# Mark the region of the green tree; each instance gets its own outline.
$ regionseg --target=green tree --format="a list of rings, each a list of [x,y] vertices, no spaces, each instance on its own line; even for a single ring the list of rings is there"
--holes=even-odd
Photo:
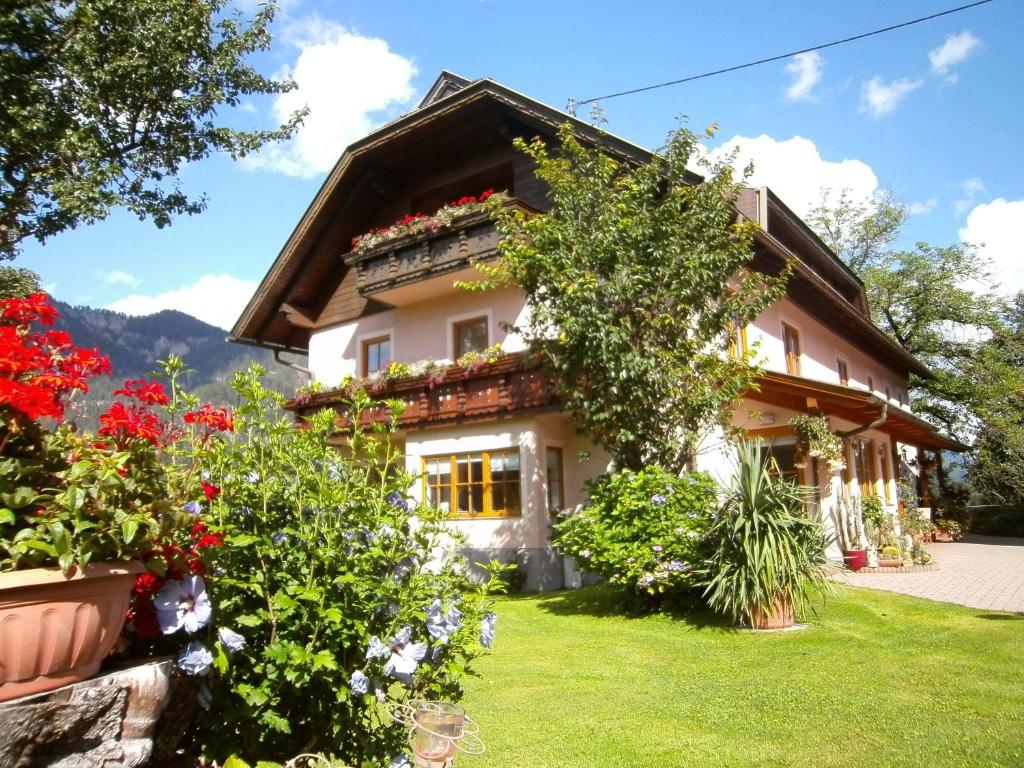
[[[935,246],[919,241],[912,250],[895,250],[890,247],[896,241],[907,218],[906,208],[887,193],[869,203],[857,204],[844,192],[833,206],[827,197],[807,218],[819,235],[863,280],[873,321],[902,347],[925,363],[933,372],[931,379],[912,379],[914,409],[961,438],[967,438],[977,421],[973,408],[977,396],[973,370],[979,347],[998,321],[1001,300],[988,288],[988,264],[969,243]]]
[[[10,266],[0,266],[0,299],[13,297],[22,298],[41,290],[39,275],[31,270]]]
[[[907,207],[889,192],[884,192],[869,202],[857,202],[848,189],[843,189],[836,200],[832,201],[831,195],[827,190],[823,195],[821,204],[808,214],[807,222],[831,248],[850,268],[859,273],[862,269],[873,264],[897,239],[908,217]]]
[[[982,344],[973,369],[977,393],[974,406],[981,421],[971,467],[971,487],[984,501],[1024,506],[1024,293],[1018,293],[991,337]]]
[[[531,307],[530,319],[518,330],[542,359],[578,430],[609,451],[621,468],[637,470],[652,462],[678,472],[691,463],[703,440],[716,425],[728,425],[733,407],[757,375],[748,358],[727,356],[731,329],[745,325],[784,292],[785,276],[772,277],[750,271],[754,224],[737,220],[733,204],[739,187],[728,164],[705,165],[706,180],[696,185],[686,165],[695,157],[696,134],[684,128],[671,133],[664,148],[645,164],[633,168],[581,143],[567,124],[559,130],[560,151],[551,151],[541,139],[516,144],[535,162],[537,177],[549,187],[550,211],[532,216],[494,205],[502,240],[497,266],[480,265],[489,281],[508,280],[523,289]]]
[[[265,3],[248,22],[224,0],[10,0],[0,11],[0,88],[5,106],[0,112],[0,259],[15,258],[24,239],[33,237],[41,242],[64,230],[102,219],[117,206],[163,227],[176,215],[202,211],[206,200],[187,196],[174,178],[182,165],[222,151],[235,158],[293,134],[303,115],[297,112],[283,126],[270,130],[239,130],[229,126],[220,113],[247,95],[281,93],[294,84],[265,78],[245,62],[248,55],[268,48],[275,4]]]

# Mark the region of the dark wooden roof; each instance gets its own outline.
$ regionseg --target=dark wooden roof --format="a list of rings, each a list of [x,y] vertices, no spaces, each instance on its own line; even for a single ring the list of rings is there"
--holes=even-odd
[[[653,157],[651,152],[486,78],[474,81],[443,71],[417,108],[350,145],[328,175],[233,328],[232,341],[305,353],[314,322],[349,272],[340,257],[349,250],[349,241],[375,223],[367,220],[386,199],[425,174],[436,173],[438,166],[459,166],[470,150],[478,155],[506,151],[515,136],[553,135],[560,125],[569,120],[583,140],[594,143],[625,162],[642,163]],[[801,307],[898,372],[929,376],[927,368],[888,338],[870,321],[862,283],[773,192],[767,188],[744,191],[736,205],[745,214],[755,204],[761,229],[757,237],[758,265],[777,270],[785,259],[797,265],[788,293]]]
[[[642,162],[650,157],[649,151],[487,79],[472,81],[453,91],[453,85],[465,80],[449,74],[435,83],[436,99],[388,124],[349,146],[330,172],[232,329],[232,341],[300,352],[308,350],[309,328],[287,321],[281,305],[288,305],[294,316],[316,317],[346,274],[339,256],[348,251],[350,239],[366,229],[366,217],[388,193],[398,188],[406,180],[446,160],[456,164],[470,146],[479,153],[498,148],[508,148],[514,136],[553,135],[562,122],[571,121],[583,139],[601,146],[624,161]]]

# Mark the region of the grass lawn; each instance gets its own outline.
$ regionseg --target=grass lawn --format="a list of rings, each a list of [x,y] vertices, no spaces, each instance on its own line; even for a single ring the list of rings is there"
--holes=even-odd
[[[470,680],[464,705],[480,727],[488,752],[456,761],[464,768],[506,768],[762,766],[1024,766],[1024,615],[990,613],[880,592],[846,588],[811,617],[809,630],[773,634],[736,631],[708,616],[628,618],[615,611],[605,587],[501,599],[495,651],[475,664],[482,677]]]

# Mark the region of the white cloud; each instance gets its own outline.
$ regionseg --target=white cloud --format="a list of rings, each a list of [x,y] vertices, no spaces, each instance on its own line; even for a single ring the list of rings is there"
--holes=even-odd
[[[308,178],[329,170],[347,145],[371,131],[373,127],[389,117],[392,110],[408,103],[416,93],[411,82],[417,71],[412,61],[391,51],[386,41],[357,34],[336,23],[314,16],[288,26],[282,39],[299,50],[294,64],[284,67],[276,77],[293,79],[298,87],[274,98],[273,117],[282,123],[296,110],[309,106],[310,112],[296,135],[290,142],[271,145],[242,161],[244,167],[269,169],[290,175]]]
[[[951,68],[961,63],[980,47],[980,40],[969,31],[966,30],[958,34],[948,36],[942,45],[930,51],[928,55],[934,73],[945,78],[947,82],[956,83],[957,75],[951,72]]]
[[[734,162],[735,168],[742,169],[753,161],[754,173],[746,182],[754,186],[770,186],[794,212],[803,217],[822,202],[823,193],[827,192],[836,200],[844,189],[850,199],[859,202],[867,201],[878,191],[879,181],[872,168],[861,160],[847,158],[837,161],[824,160],[813,141],[797,135],[782,142],[767,135],[753,137],[735,136],[707,155],[712,161],[723,160],[732,148],[737,147],[739,151]]]
[[[795,55],[792,62],[788,63],[785,68],[785,72],[792,77],[793,81],[785,92],[785,96],[789,101],[812,100],[816,97],[812,93],[814,86],[818,84],[822,78],[823,57],[815,51]]]
[[[924,202],[912,202],[907,208],[907,212],[912,215],[926,215],[932,212],[936,207],[938,203],[938,198],[933,197]]]
[[[1001,292],[1012,294],[1024,289],[1024,247],[1020,235],[1020,223],[1024,218],[1024,199],[1010,200],[1001,197],[974,207],[967,217],[965,225],[959,232],[960,240],[978,246],[981,254],[992,261],[992,274],[998,275],[998,286]]]
[[[892,112],[907,95],[922,85],[922,81],[918,80],[914,81],[904,78],[892,81],[888,84],[884,83],[880,77],[877,76],[862,84],[861,101],[857,111],[865,113],[872,117],[878,118]]]
[[[140,280],[135,276],[122,270],[112,270],[98,273],[98,277],[105,283],[113,285],[125,285],[131,287],[139,286]]]
[[[256,287],[256,282],[233,277],[227,274],[207,274],[199,278],[195,283],[154,295],[133,294],[107,304],[105,308],[131,315],[149,315],[165,309],[174,309],[191,315],[220,328],[229,329],[240,315]]]
[[[960,199],[954,202],[954,210],[957,216],[961,216],[974,205],[976,197],[979,193],[986,191],[986,187],[980,178],[973,177],[967,179],[961,183],[961,189],[964,196]]]

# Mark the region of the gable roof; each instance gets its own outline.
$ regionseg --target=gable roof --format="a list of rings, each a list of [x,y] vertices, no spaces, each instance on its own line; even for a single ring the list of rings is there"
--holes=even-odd
[[[375,175],[374,162],[393,156],[415,157],[426,135],[449,134],[453,137],[467,134],[484,113],[502,112],[514,115],[517,121],[538,132],[553,135],[561,124],[569,121],[583,140],[598,144],[622,161],[641,163],[652,157],[649,151],[564,112],[530,98],[488,78],[471,81],[443,72],[418,108],[381,127],[348,146],[326,178],[231,330],[230,341],[301,353],[307,352],[309,330],[289,324],[280,312],[283,303],[303,314],[303,299],[314,287],[337,282],[343,270],[340,255],[348,250],[348,240],[360,232],[346,227],[345,206],[358,207],[360,197],[382,180]]]
[[[346,270],[340,257],[348,250],[348,241],[366,225],[355,212],[377,185],[385,184],[379,168],[394,158],[414,163],[426,137],[449,136],[457,152],[461,142],[480,133],[483,114],[507,113],[533,130],[551,135],[564,123],[569,121],[583,140],[599,145],[618,159],[631,163],[646,163],[654,154],[646,149],[485,77],[473,81],[443,70],[418,107],[348,146],[324,181],[232,329],[230,341],[306,354],[310,330],[319,311],[309,304],[310,298],[339,283]],[[930,376],[928,369],[875,326],[868,315],[861,281],[770,189],[754,190],[758,197],[758,212],[741,211],[761,224],[756,241],[775,258],[792,260],[797,264],[792,289],[824,300],[822,311],[843,317],[845,331],[879,358],[900,370]],[[776,226],[786,228],[786,243],[772,233]],[[500,121],[491,120],[492,130],[500,130]],[[693,183],[702,178],[693,174]]]

